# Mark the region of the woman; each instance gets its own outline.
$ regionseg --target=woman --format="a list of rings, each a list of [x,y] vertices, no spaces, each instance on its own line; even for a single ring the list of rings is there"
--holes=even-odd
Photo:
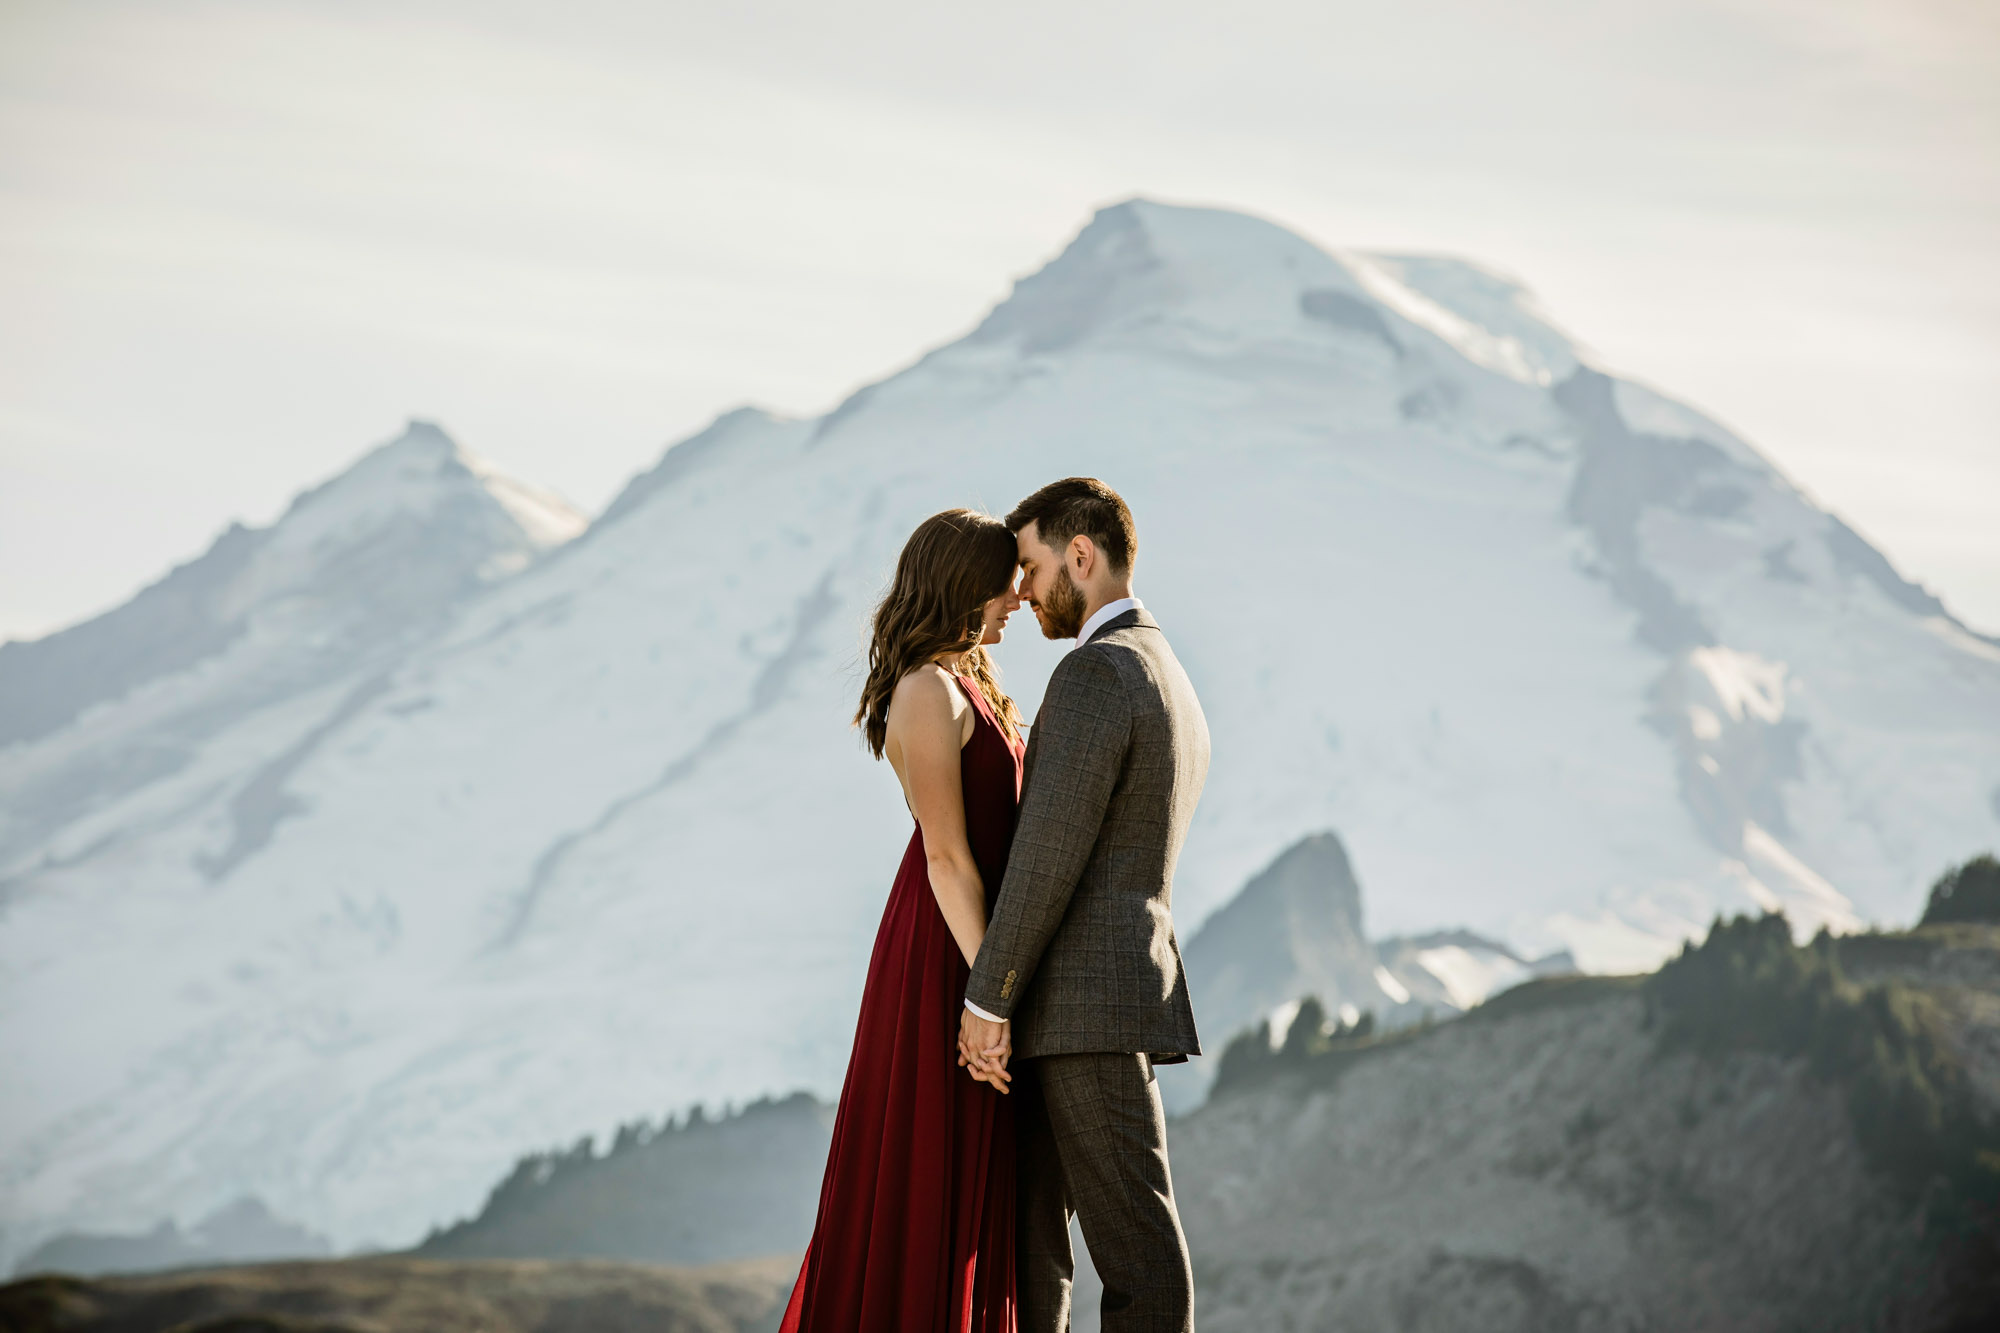
[[[874,756],[891,762],[917,824],[891,889],[868,969],[853,1051],[838,1108],[815,1230],[780,1333],[875,1333],[880,1330],[933,1330],[937,1333],[1015,1333],[1014,1254],[1014,1141],[1003,1073],[983,1083],[962,1074],[955,1049],[965,985],[988,923],[987,895],[1001,884],[1018,802],[1023,751],[1014,704],[1000,689],[984,645],[1000,642],[1007,618],[1021,603],[1013,588],[1017,544],[1005,524],[971,510],[949,510],[926,519],[910,537],[898,561],[894,582],[875,612],[867,678],[856,719]]]

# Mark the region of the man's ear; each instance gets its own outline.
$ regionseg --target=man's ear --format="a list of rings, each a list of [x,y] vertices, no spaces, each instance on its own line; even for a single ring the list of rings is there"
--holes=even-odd
[[[1094,570],[1097,554],[1094,543],[1087,535],[1080,534],[1072,538],[1067,555],[1075,576],[1079,579],[1088,579]]]

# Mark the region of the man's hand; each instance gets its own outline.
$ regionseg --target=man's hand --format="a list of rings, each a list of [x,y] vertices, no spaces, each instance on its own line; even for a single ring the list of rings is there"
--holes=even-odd
[[[1008,1092],[1011,1075],[1005,1067],[1011,1054],[1011,1025],[1005,1022],[994,1023],[965,1008],[962,1013],[958,1047],[958,1064],[967,1067],[973,1079],[986,1082],[1002,1093]]]

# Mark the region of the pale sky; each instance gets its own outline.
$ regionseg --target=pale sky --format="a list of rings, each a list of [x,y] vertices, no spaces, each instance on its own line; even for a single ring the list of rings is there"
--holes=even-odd
[[[38,635],[106,608],[202,549],[231,518],[260,523],[415,415],[439,421],[467,446],[593,510],[669,443],[742,402],[811,414],[965,330],[1104,204],[1134,195],[1245,208],[1335,247],[1453,252],[1518,275],[1606,367],[1653,383],[1729,423],[1978,628],[2000,632],[2000,12],[1990,0],[1372,0],[1368,3],[949,3],[529,4],[273,0],[159,4],[0,0],[0,637]]]

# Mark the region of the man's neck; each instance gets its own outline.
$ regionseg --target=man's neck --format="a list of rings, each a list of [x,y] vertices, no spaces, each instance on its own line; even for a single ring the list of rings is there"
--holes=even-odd
[[[1110,590],[1109,595],[1098,598],[1086,596],[1085,609],[1076,638],[1078,646],[1080,646],[1104,610],[1122,600],[1137,599],[1129,584],[1119,589]]]
[[[1128,583],[1121,586],[1107,590],[1101,595],[1096,595],[1086,592],[1086,601],[1083,619],[1086,623],[1104,607],[1116,601],[1135,597],[1132,586]]]

